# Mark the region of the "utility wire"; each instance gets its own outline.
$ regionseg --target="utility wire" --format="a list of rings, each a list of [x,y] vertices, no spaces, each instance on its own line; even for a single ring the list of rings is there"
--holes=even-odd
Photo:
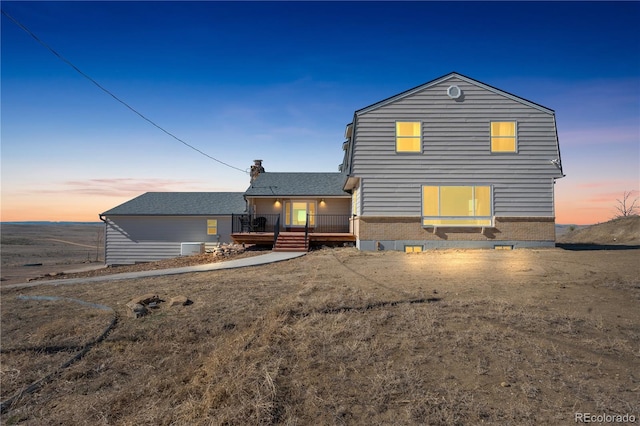
[[[137,115],[155,127],[174,139],[204,156],[221,164],[230,168],[240,171],[244,173],[248,173],[247,170],[236,167],[211,156],[181,139],[154,122],[104,87],[91,77],[82,71],[72,63],[47,44],[20,22],[9,14],[4,9],[0,11],[4,15],[43,46],[85,78]]]

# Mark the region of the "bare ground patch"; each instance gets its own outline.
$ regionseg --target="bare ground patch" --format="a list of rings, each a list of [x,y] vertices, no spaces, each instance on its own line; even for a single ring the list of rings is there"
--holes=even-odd
[[[17,322],[15,315],[26,307],[18,295],[49,295],[80,299],[113,307],[120,318],[105,340],[33,394],[23,398],[1,417],[4,424],[401,424],[552,424],[573,423],[574,412],[640,414],[640,285],[637,250],[598,251],[518,250],[510,252],[483,250],[449,250],[410,254],[386,252],[366,253],[344,248],[319,250],[292,261],[258,267],[124,281],[2,291],[2,382],[11,377],[14,389],[54,367],[59,360],[48,362],[53,353],[31,351],[29,361],[11,359],[25,348],[24,336],[30,336],[28,347],[73,346],[92,337],[104,321],[91,308],[78,305],[79,313],[57,303],[37,306],[39,314]],[[124,304],[137,294],[154,293],[165,299],[183,293],[195,303],[171,308],[165,306],[138,320],[127,317]],[[43,316],[66,327],[43,327]],[[72,327],[74,318],[81,319],[82,327]]]
[[[90,277],[140,271],[174,268],[224,261],[233,258],[249,257],[265,253],[265,249],[257,246],[247,246],[246,252],[218,255],[210,253],[180,257],[138,264],[105,267],[104,262],[104,243],[103,239],[104,225],[27,225],[5,224],[2,228],[2,262],[0,286],[43,280]]]

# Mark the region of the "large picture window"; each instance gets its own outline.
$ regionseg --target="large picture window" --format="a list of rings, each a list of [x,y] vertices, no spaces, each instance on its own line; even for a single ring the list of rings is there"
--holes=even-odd
[[[396,122],[396,151],[399,152],[420,153],[421,151],[422,140],[421,133],[421,122]]]
[[[516,145],[516,122],[510,121],[505,121],[503,122],[491,122],[491,152],[517,152]]]
[[[422,186],[422,204],[423,226],[492,226],[492,192],[490,186],[474,185],[476,186]]]

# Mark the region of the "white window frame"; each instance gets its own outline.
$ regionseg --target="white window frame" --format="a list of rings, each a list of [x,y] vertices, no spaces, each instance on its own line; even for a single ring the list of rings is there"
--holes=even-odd
[[[494,189],[493,185],[485,184],[433,184],[423,184],[421,187],[421,221],[422,227],[428,228],[439,227],[494,227]],[[489,209],[490,211],[488,216],[444,216],[440,215],[436,216],[428,216],[424,215],[424,187],[438,187],[438,208],[440,213],[442,206],[441,193],[440,189],[444,187],[472,187],[475,200],[475,187],[489,187]],[[434,222],[428,223],[429,220],[439,221],[440,220],[444,221],[449,220],[453,221],[458,220],[466,220],[485,220],[485,223],[479,224],[466,224],[444,223],[438,224]]]
[[[514,120],[491,120],[489,123],[489,145],[491,154],[503,155],[506,154],[517,154],[519,149],[518,132],[518,121]],[[492,146],[492,142],[494,137],[492,133],[492,123],[514,123],[514,151],[494,151]],[[495,138],[508,138],[505,136],[495,136]]]
[[[315,217],[318,213],[318,204],[315,200],[301,199],[292,199],[286,200],[283,204],[283,214],[285,226],[291,228],[297,227],[296,228],[304,227],[306,224],[293,224],[293,203],[306,203],[307,207],[306,208],[307,215],[311,215],[309,224],[310,228],[315,226]],[[310,209],[309,207],[312,203],[314,207],[314,214],[309,213]],[[287,222],[287,208],[289,208],[289,223]]]
[[[420,120],[396,120],[394,123],[394,140],[395,152],[398,154],[403,154],[411,155],[422,154],[423,150],[423,125],[424,123]],[[419,151],[398,151],[398,138],[403,136],[398,136],[398,123],[419,123],[419,134],[417,137],[419,140]],[[414,136],[410,137],[403,137],[407,139],[412,138],[417,138]]]

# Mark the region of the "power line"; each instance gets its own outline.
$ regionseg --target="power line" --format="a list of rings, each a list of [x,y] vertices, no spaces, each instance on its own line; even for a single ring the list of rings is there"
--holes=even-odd
[[[62,61],[68,65],[85,78],[137,115],[158,129],[179,142],[204,156],[221,164],[230,168],[246,173],[248,173],[247,170],[236,167],[211,156],[181,139],[157,124],[152,120],[141,113],[110,91],[104,87],[91,77],[82,71],[72,63],[47,44],[20,22],[3,10],[0,11],[8,18],[24,31],[28,34]]]

